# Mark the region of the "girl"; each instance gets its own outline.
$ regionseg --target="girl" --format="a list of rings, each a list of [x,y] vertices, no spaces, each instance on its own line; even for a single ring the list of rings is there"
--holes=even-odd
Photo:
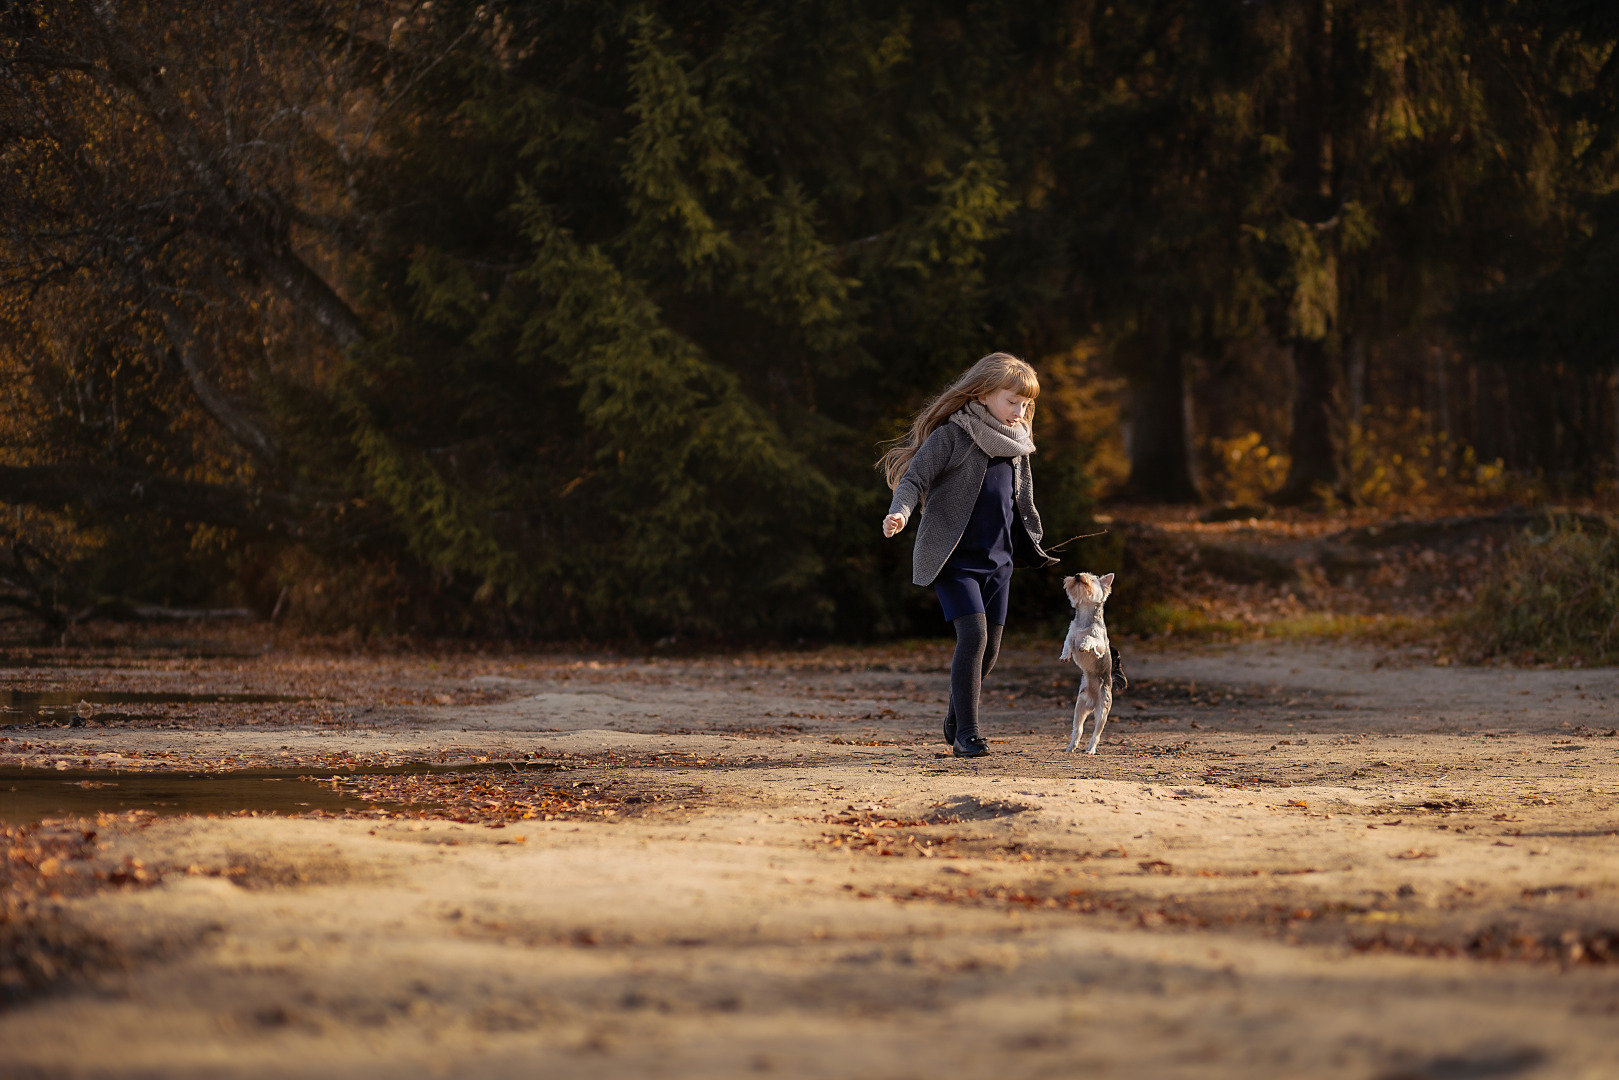
[[[975,757],[988,753],[978,725],[981,684],[995,664],[1007,612],[1008,587],[1013,566],[1043,566],[1057,562],[1041,549],[1042,524],[1034,503],[1029,457],[1035,450],[1031,435],[1033,403],[1040,390],[1036,374],[1027,363],[1000,351],[982,358],[918,414],[908,434],[878,462],[894,495],[882,528],[886,538],[900,533],[917,507],[925,508],[913,552],[913,583],[934,586],[946,619],[956,627],[957,645],[952,663],[950,705],[943,731],[956,756]]]

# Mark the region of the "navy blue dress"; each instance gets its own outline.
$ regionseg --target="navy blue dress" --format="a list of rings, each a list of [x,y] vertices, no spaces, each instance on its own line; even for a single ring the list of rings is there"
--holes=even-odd
[[[947,622],[971,613],[984,613],[990,625],[1005,625],[1008,605],[1008,590],[1013,567],[1012,534],[1015,480],[1012,457],[991,458],[974,509],[955,549],[933,583]]]

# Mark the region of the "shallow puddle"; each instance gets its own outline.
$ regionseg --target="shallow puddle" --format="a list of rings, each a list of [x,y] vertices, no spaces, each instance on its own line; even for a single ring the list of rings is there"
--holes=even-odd
[[[246,810],[282,814],[297,814],[317,810],[336,811],[365,808],[371,804],[349,796],[327,783],[294,775],[173,773],[121,773],[0,769],[0,821],[16,824],[37,822],[42,819],[144,810],[160,814],[219,814]]]
[[[282,703],[323,700],[306,695],[292,695],[245,693],[194,693],[67,690],[35,692],[0,690],[0,724],[33,721],[70,722],[80,716],[80,706],[195,704],[251,704]],[[94,714],[99,721],[122,718],[121,714]]]
[[[319,810],[334,812],[385,805],[400,810],[401,803],[378,804],[354,797],[331,783],[332,772],[317,776],[306,770],[244,770],[222,773],[178,772],[149,773],[78,770],[55,771],[9,768],[0,770],[0,822],[11,824],[34,823],[44,819],[141,810],[163,815],[229,814],[241,811],[293,815]],[[550,763],[492,763],[486,766],[411,765],[336,771],[338,777],[484,771],[490,769],[538,769],[555,767]]]

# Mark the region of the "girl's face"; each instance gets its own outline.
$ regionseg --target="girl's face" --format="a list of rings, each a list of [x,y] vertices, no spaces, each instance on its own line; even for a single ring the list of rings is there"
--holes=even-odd
[[[1032,404],[1032,399],[1021,395],[1011,389],[999,389],[978,399],[992,415],[1001,423],[1009,426],[1024,421]]]

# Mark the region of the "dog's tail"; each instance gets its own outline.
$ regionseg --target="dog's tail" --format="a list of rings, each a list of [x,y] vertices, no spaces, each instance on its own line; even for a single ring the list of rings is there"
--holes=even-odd
[[[1119,651],[1110,644],[1112,675],[1112,687],[1115,693],[1128,689],[1129,680],[1122,670],[1122,663]]]

